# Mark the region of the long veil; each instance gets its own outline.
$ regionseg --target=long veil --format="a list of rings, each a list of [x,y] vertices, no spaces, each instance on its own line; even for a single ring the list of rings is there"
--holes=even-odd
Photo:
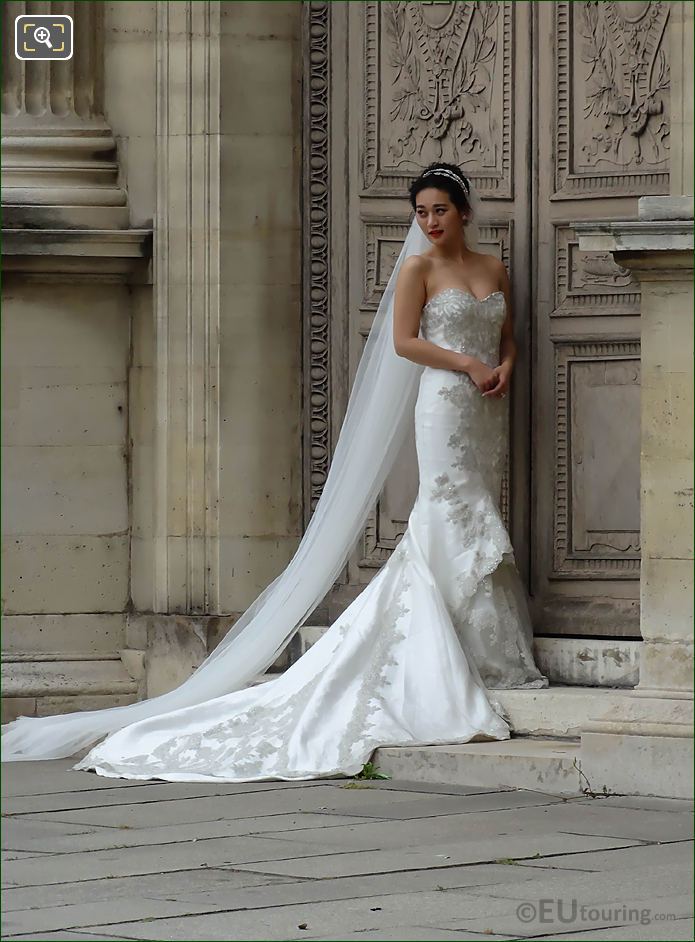
[[[38,718],[21,717],[2,728],[2,760],[7,761],[49,759],[70,756],[110,733],[138,721],[223,696],[246,686],[254,677],[269,667],[330,589],[350,555],[411,424],[422,366],[396,354],[393,343],[393,306],[396,278],[406,257],[424,252],[431,245],[414,218],[383,295],[358,367],[327,479],[317,506],[295,554],[282,573],[258,596],[212,653],[183,684],[168,693],[127,706]]]

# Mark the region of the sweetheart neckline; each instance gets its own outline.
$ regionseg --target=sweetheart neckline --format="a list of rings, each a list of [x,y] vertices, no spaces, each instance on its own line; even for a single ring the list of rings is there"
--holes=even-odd
[[[503,295],[502,290],[497,290],[482,298],[479,298],[467,290],[454,286],[442,289],[437,292],[427,301],[423,307],[427,307],[438,297],[442,294],[452,291],[456,291],[469,297],[479,303],[486,301],[497,295]]]

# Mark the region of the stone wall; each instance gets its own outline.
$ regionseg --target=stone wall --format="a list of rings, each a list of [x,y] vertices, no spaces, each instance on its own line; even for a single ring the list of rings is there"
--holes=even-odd
[[[10,682],[4,685],[4,695],[20,697],[14,712],[62,710],[65,698],[78,692],[95,697],[133,692],[132,680],[114,662],[124,644],[126,611],[129,593],[129,538],[127,424],[128,402],[127,375],[130,344],[127,289],[121,286],[107,292],[93,284],[40,284],[12,275],[5,279],[3,298],[3,425],[4,429],[3,642]]]
[[[301,3],[222,3],[221,30],[221,218],[220,379],[220,533],[221,611],[242,611],[288,563],[301,535],[301,176]]]
[[[104,4],[83,3],[72,10],[75,27],[74,58],[62,63],[19,63],[9,51],[3,77],[3,381],[4,488],[3,593],[3,717],[121,704],[137,697],[137,684],[120,657],[125,645],[130,593],[130,524],[129,369],[131,354],[132,277],[144,278],[147,231],[131,225],[122,178],[119,150],[105,108]],[[14,15],[28,11],[24,3],[9,3],[3,11],[5,34],[12,36]]]
[[[84,117],[24,114],[21,71],[10,69],[12,118],[3,134],[16,132],[4,170],[14,236],[10,249],[17,253],[4,285],[5,489],[4,645],[7,652],[5,717],[117,703],[173,686],[190,672],[258,593],[286,566],[301,536],[301,330],[300,281],[301,3],[83,3],[78,37],[91,29],[95,91],[89,127],[94,149],[115,143],[107,206],[90,206],[99,196],[79,180],[68,192],[71,176],[58,161],[51,206],[36,209],[46,192],[26,188],[27,148],[60,154],[53,141],[69,132],[81,147]],[[109,256],[139,253],[150,229],[155,229],[150,270]],[[157,664],[148,687],[143,668]]]

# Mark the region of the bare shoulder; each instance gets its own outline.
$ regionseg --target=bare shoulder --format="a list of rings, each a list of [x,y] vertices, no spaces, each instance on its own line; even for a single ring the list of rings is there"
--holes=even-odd
[[[496,256],[489,254],[479,253],[479,261],[480,265],[493,275],[499,276],[506,272],[506,268],[503,262]]]
[[[424,255],[413,254],[407,257],[403,262],[401,266],[401,271],[412,277],[419,275],[424,277],[428,272],[432,261]]]
[[[422,255],[410,255],[403,262],[400,269],[398,279],[398,284],[407,286],[408,291],[421,287],[424,292],[431,263],[429,259]]]
[[[509,287],[509,279],[506,267],[502,261],[497,257],[493,255],[480,253],[478,259],[479,269],[486,274],[486,280],[495,285],[500,290],[507,291]]]

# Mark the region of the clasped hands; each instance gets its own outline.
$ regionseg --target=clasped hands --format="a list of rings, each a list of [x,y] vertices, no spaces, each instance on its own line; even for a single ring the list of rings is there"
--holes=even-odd
[[[469,368],[467,372],[471,379],[484,397],[504,398],[508,390],[512,369],[511,362],[505,361],[493,369],[477,359]]]

